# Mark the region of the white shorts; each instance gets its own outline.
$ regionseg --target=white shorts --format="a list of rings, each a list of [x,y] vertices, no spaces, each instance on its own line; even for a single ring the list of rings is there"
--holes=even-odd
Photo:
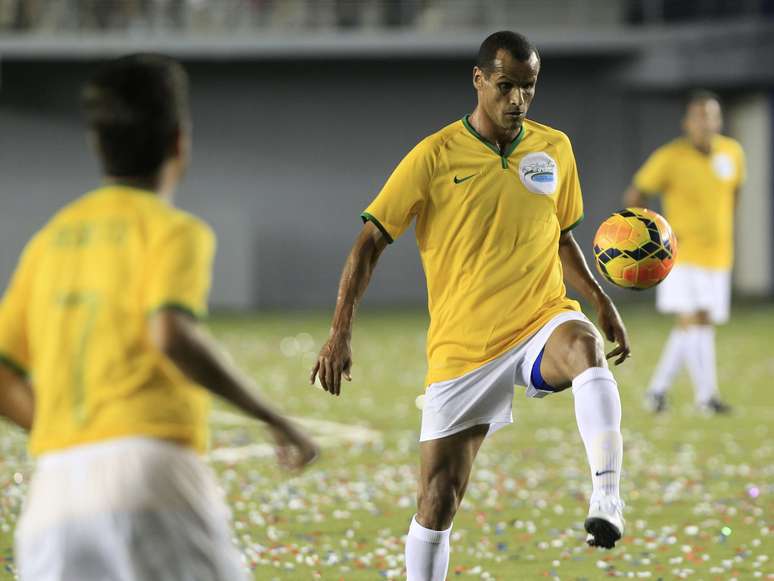
[[[728,320],[730,303],[730,271],[709,269],[688,265],[676,265],[663,282],[656,289],[656,302],[657,310],[662,313],[683,314],[694,314],[700,311],[708,312],[713,323],[723,323]]]
[[[538,331],[520,344],[497,358],[457,378],[431,384],[427,388],[423,402],[420,442],[442,438],[459,432],[476,425],[490,424],[488,435],[513,422],[512,405],[515,384],[526,386],[526,397],[543,397],[554,392],[541,390],[532,385],[531,372],[534,363],[554,330],[563,323],[574,320],[589,322],[584,314],[573,311],[559,313]]]
[[[241,556],[233,544],[229,523],[230,515],[211,471],[193,451],[170,442],[151,438],[123,438],[44,455],[39,460],[15,535],[15,548],[19,579],[25,581],[239,581],[248,579]]]

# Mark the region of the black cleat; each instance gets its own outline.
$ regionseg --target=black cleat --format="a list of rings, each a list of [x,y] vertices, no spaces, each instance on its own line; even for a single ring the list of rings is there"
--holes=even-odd
[[[648,410],[655,414],[660,414],[666,411],[668,406],[667,405],[666,394],[648,393],[646,396],[646,406]]]
[[[584,527],[588,534],[586,542],[589,546],[607,549],[611,549],[615,547],[615,543],[621,539],[621,532],[610,522],[601,518],[587,518],[584,523]]]
[[[622,538],[625,523],[622,515],[623,503],[620,499],[608,496],[592,497],[588,515],[584,523],[584,527],[588,534],[586,541],[589,546],[610,549],[614,548],[616,542]]]
[[[732,407],[728,404],[720,400],[716,397],[712,397],[706,402],[698,405],[701,412],[711,415],[728,415],[732,413]]]

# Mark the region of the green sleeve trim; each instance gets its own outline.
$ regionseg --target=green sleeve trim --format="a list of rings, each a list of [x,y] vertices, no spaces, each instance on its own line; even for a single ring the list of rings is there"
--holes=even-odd
[[[572,230],[582,222],[585,216],[582,214],[578,220],[566,228],[562,229],[561,232],[563,234],[568,232]]]
[[[184,314],[196,320],[201,320],[207,317],[205,312],[198,312],[192,309],[188,306],[182,303],[171,301],[161,304],[149,310],[148,315],[149,317],[163,310],[173,310]]]
[[[30,376],[26,369],[20,364],[15,361],[15,360],[4,354],[0,353],[0,363],[25,380],[29,380]]]
[[[368,212],[362,212],[361,217],[364,223],[369,221],[373,223],[380,231],[387,240],[389,244],[392,244],[394,240],[378,219]]]

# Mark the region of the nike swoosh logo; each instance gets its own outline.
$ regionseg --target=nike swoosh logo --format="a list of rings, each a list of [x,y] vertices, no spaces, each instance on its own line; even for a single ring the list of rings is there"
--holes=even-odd
[[[459,184],[477,175],[477,173],[475,173],[463,178],[458,178],[456,175],[453,180],[455,184]]]
[[[616,472],[613,470],[605,470],[603,471],[599,471],[595,472],[596,477],[597,476],[601,476],[605,474],[614,473]]]

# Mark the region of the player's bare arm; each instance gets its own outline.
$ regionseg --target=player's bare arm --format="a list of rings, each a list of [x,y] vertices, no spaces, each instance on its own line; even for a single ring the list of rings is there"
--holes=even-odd
[[[310,376],[310,383],[314,383],[316,377],[319,377],[322,387],[332,395],[340,396],[342,375],[350,382],[352,362],[350,343],[355,310],[365,293],[378,260],[388,241],[378,228],[370,222],[366,222],[353,246],[343,269],[339,285],[338,295],[329,337],[321,349]]]
[[[0,365],[0,414],[28,432],[32,426],[34,410],[34,397],[31,385],[21,376],[4,365]]]
[[[561,235],[559,242],[559,254],[562,265],[565,281],[595,307],[598,315],[599,326],[608,340],[618,345],[605,356],[609,359],[616,357],[615,364],[620,365],[630,354],[630,347],[627,332],[616,307],[610,298],[603,290],[590,271],[580,248],[571,232],[566,232]]]
[[[634,185],[630,185],[625,192],[623,198],[623,202],[625,207],[644,207],[644,196]]]
[[[153,315],[149,322],[150,337],[154,345],[171,360],[191,380],[232,404],[252,417],[266,423],[276,443],[279,463],[284,467],[291,470],[301,469],[315,459],[319,452],[316,444],[291,422],[258,396],[254,384],[238,370],[220,350],[208,333],[189,315],[173,309],[164,309]]]

